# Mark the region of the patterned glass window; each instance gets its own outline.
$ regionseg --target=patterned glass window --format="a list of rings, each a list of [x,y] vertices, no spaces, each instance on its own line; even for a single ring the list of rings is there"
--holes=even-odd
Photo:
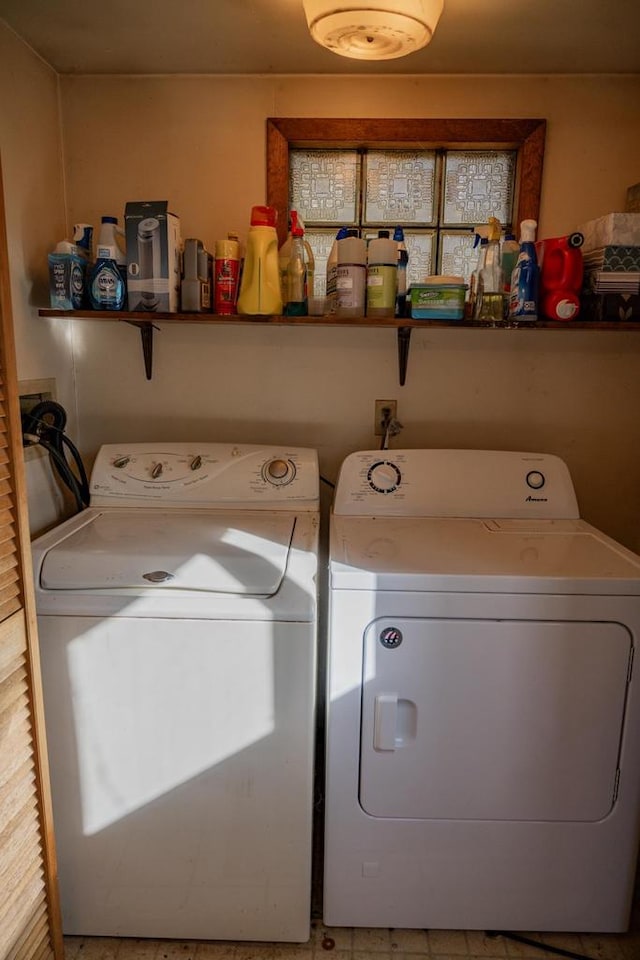
[[[293,150],[290,156],[290,208],[298,211],[306,224],[357,224],[359,217],[359,206],[360,186],[359,182],[360,158],[356,150],[323,151]]]
[[[510,223],[512,215],[512,203],[516,157],[514,151],[448,151],[445,155],[445,172],[444,207],[441,220],[447,225],[474,225],[487,222],[490,216],[496,217],[502,224]]]
[[[469,277],[476,266],[478,258],[478,248],[474,247],[475,233],[466,233],[442,231],[441,236],[441,271],[442,275]]]
[[[364,186],[364,223],[411,224],[432,223],[434,219],[435,175],[436,159],[435,152],[397,152],[386,150],[375,151],[371,150],[366,153],[366,174]]]
[[[408,283],[422,282],[429,274],[461,275],[467,283],[477,260],[477,250],[474,246],[474,227],[486,224],[490,215],[498,218],[504,232],[512,231],[517,151],[505,149],[451,150],[443,148],[427,150],[359,149],[295,149],[290,151],[290,208],[298,210],[306,224],[306,235],[314,251],[316,262],[314,294],[324,296],[327,258],[338,226],[355,226],[366,239],[376,236],[378,228],[392,231],[397,224],[403,226],[409,255]]]

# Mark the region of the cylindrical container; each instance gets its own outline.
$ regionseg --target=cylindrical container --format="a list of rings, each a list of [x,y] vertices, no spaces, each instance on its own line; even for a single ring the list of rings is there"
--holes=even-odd
[[[159,303],[155,288],[155,278],[162,277],[161,254],[160,221],[154,217],[149,217],[142,220],[138,225],[138,273],[139,279],[145,282],[141,289],[141,309],[156,310]]]
[[[366,267],[367,253],[365,240],[358,237],[356,229],[348,229],[346,237],[338,241],[338,262],[336,284],[336,317],[351,317],[364,316],[366,301]]]
[[[291,222],[292,241],[287,268],[287,290],[284,311],[285,315],[294,316],[305,316],[308,312],[307,263],[304,242],[304,231],[298,220],[296,211],[291,211],[292,223]]]
[[[326,266],[326,288],[325,311],[326,315],[331,315],[335,314],[337,306],[337,281],[338,259],[338,241],[347,237],[347,228],[340,227],[333,242]]]
[[[479,248],[477,265],[471,275],[469,289],[469,296],[466,310],[468,318],[472,319],[475,315],[479,289],[481,273],[485,263],[486,253],[488,245],[488,238],[476,234],[476,239],[474,243],[474,248],[479,244]]]
[[[512,275],[509,311],[510,320],[519,323],[535,322],[538,318],[538,300],[539,272],[535,244],[536,220],[522,220],[521,227],[521,242],[520,253]]]
[[[408,251],[406,246],[403,227],[398,225],[395,229],[393,238],[397,245],[397,289],[395,315],[401,317],[406,315],[407,285],[408,259]]]
[[[367,257],[367,296],[366,315],[373,318],[391,317],[395,316],[397,287],[398,263],[398,249],[397,242],[389,236],[389,230],[379,230],[377,239],[370,240]]]
[[[278,241],[275,225],[278,211],[268,206],[253,206],[251,214],[251,223],[247,238],[245,258],[238,303],[238,313],[245,315],[276,315],[282,313],[283,307],[278,260]]]
[[[517,262],[520,250],[520,246],[512,233],[507,233],[501,247],[501,262],[503,274],[503,291],[506,297],[509,297],[511,286],[511,276]]]
[[[235,314],[237,310],[237,304],[240,262],[240,249],[238,240],[228,239],[215,242],[214,283],[214,293],[215,313],[221,315]]]
[[[122,310],[126,300],[126,258],[117,241],[117,235],[124,235],[117,225],[117,217],[103,216],[101,222],[101,226],[96,251],[96,260],[90,274],[89,285],[89,297],[93,309],[104,310]]]

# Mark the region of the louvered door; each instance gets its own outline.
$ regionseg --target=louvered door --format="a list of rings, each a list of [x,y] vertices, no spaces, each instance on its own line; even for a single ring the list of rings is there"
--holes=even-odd
[[[2,179],[0,174],[0,960],[45,960],[62,958],[63,952],[59,913],[41,693],[24,478],[22,470],[20,419],[17,390]]]

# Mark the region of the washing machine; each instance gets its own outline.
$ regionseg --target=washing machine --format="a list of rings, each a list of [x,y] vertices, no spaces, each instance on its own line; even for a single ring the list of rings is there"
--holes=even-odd
[[[44,699],[64,933],[79,935],[196,939],[303,941],[309,938],[317,598],[318,470],[316,452],[300,448],[214,443],[125,443],[101,447],[91,477],[90,507],[34,542],[33,553]]]
[[[627,929],[635,875],[640,815],[640,692],[633,657],[640,633],[640,558],[581,519],[566,464],[554,456],[494,451],[401,450],[353,453],[343,464],[336,489],[330,531],[330,645],[328,662],[324,922],[339,926],[550,931],[621,931]]]

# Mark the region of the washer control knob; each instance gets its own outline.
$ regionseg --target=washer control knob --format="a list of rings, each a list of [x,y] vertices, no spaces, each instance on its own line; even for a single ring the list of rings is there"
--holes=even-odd
[[[117,458],[113,461],[113,466],[118,469],[121,469],[128,465],[130,461],[130,457],[125,455]]]
[[[527,473],[526,478],[526,482],[529,487],[535,490],[541,489],[545,484],[545,477],[539,470],[532,470]]]
[[[274,485],[284,485],[289,483],[295,478],[295,467],[292,461],[276,458],[267,462],[263,469],[263,475],[265,480]]]
[[[202,465],[202,460],[201,456],[197,455],[191,460],[190,465],[190,469],[193,471],[200,469]]]
[[[152,583],[162,583],[174,579],[174,574],[163,570],[157,570],[142,574],[142,577],[146,580]]]
[[[153,465],[151,472],[151,477],[154,479],[158,479],[162,475],[163,471],[163,464],[160,462],[158,462]]]
[[[402,478],[400,470],[397,465],[389,461],[377,461],[370,466],[367,475],[367,480],[371,488],[376,492],[386,494],[394,492],[400,486]]]

